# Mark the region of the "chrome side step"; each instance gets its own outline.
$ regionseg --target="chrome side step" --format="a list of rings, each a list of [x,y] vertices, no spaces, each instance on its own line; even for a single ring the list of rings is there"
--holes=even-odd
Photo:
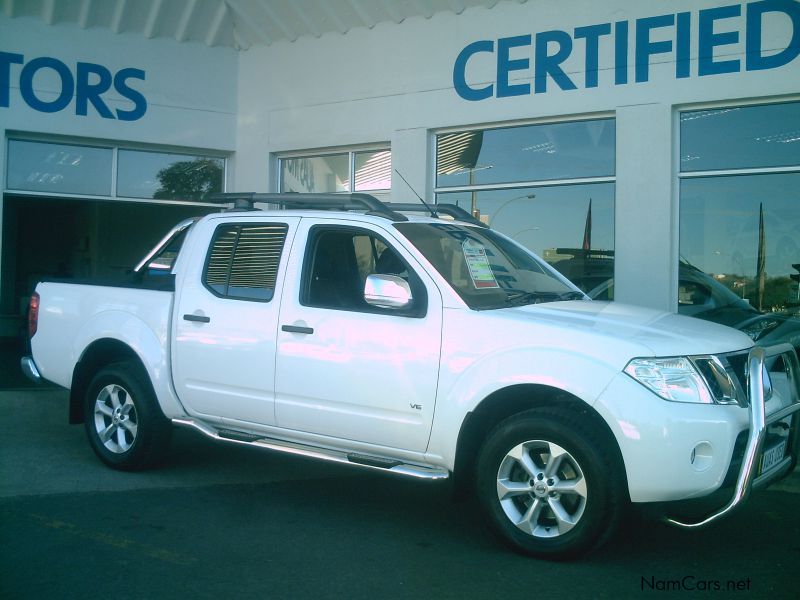
[[[430,480],[441,480],[449,477],[449,471],[443,468],[404,463],[395,459],[357,453],[348,453],[327,449],[303,445],[249,433],[225,429],[217,429],[210,425],[192,418],[177,418],[171,420],[174,425],[195,429],[206,436],[219,441],[250,446],[360,467],[406,476]]]

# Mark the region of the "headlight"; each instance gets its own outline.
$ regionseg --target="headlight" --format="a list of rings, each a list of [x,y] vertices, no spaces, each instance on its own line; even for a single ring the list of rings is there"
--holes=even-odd
[[[714,402],[706,384],[701,376],[687,357],[675,357],[673,358],[640,358],[631,360],[625,368],[624,372],[662,398],[669,401],[710,404]]]

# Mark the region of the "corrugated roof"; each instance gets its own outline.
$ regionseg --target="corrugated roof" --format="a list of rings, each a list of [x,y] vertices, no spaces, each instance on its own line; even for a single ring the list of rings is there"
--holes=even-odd
[[[430,18],[438,12],[460,13],[473,6],[495,7],[499,0],[4,0],[2,10],[7,17],[36,17],[48,24],[73,23],[82,28],[105,28],[117,33],[138,33],[148,38],[171,38],[181,42],[199,42],[211,46],[221,46],[246,49],[254,45],[268,45],[280,41],[293,41],[306,36],[319,37],[326,33],[345,34],[354,28],[371,28],[382,22],[400,23],[412,17]],[[510,0],[521,4],[528,0]]]

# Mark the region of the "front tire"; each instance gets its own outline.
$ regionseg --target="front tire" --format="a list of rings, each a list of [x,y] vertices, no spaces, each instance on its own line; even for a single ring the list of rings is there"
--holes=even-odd
[[[142,470],[154,464],[163,456],[171,438],[171,425],[161,411],[146,375],[141,367],[130,361],[110,365],[101,370],[90,382],[85,399],[85,428],[91,447],[99,458],[110,467],[127,471]]]
[[[510,417],[496,426],[485,441],[479,455],[477,477],[478,496],[492,530],[514,549],[533,556],[555,560],[571,558],[589,551],[610,537],[616,527],[623,501],[622,484],[610,458],[610,453],[592,427],[567,410],[544,408],[530,410]]]

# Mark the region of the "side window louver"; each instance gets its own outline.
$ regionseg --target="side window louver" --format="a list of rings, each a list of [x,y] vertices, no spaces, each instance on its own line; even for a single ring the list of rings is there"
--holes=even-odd
[[[221,225],[215,233],[203,277],[203,284],[216,295],[235,299],[265,301],[271,300],[274,294],[280,260],[288,228],[286,224]]]

